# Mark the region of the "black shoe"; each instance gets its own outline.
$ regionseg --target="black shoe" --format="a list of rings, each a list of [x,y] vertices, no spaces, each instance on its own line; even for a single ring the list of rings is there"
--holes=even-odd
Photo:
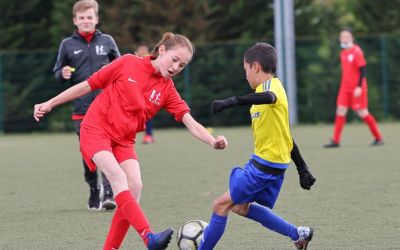
[[[149,233],[147,237],[149,238],[148,245],[148,249],[151,250],[161,250],[166,249],[171,239],[173,232],[174,232],[172,228],[171,228],[159,233]]]
[[[335,148],[340,147],[340,144],[335,142],[332,140],[331,141],[329,144],[325,144],[324,147],[325,148]]]
[[[112,210],[116,208],[116,203],[113,197],[113,195],[112,190],[105,190],[104,192],[103,203],[102,205],[104,209],[108,210]]]
[[[383,146],[384,144],[384,143],[381,139],[377,140],[379,139],[376,139],[369,145],[374,146]]]
[[[96,187],[90,187],[90,195],[88,201],[88,210],[101,210],[102,206],[102,204],[100,200],[100,187],[98,186],[94,186]]]

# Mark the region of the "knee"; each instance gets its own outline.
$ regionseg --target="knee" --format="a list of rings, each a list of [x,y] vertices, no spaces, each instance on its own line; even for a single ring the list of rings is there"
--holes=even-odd
[[[224,213],[224,209],[221,202],[220,203],[219,199],[217,199],[213,202],[212,207],[212,208],[214,212],[215,213],[219,215],[220,215]]]
[[[215,213],[221,216],[225,216],[229,213],[230,209],[230,207],[225,204],[221,199],[216,199],[213,203],[212,208],[214,212]]]
[[[143,184],[141,180],[140,179],[138,180],[129,181],[128,186],[130,191],[137,200],[139,198],[143,188]]]
[[[361,109],[356,111],[359,117],[362,118],[366,118],[364,117],[368,116],[369,112],[368,109]]]
[[[241,216],[246,216],[248,214],[249,208],[249,204],[246,204],[242,205],[236,205],[232,208],[232,212],[233,212]]]
[[[341,116],[346,116],[348,110],[347,108],[343,106],[339,106],[338,108],[337,106],[336,115]]]

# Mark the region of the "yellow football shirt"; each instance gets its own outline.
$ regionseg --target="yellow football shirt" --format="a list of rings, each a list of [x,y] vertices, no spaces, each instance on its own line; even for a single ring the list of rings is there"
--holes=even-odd
[[[250,112],[252,121],[252,125],[254,145],[254,158],[260,162],[272,167],[281,168],[287,168],[291,160],[290,153],[294,144],[290,133],[288,103],[286,93],[279,79],[277,78],[272,78],[257,87],[255,92],[258,93],[269,91],[273,92],[276,96],[277,100],[275,104],[271,104],[251,105]]]

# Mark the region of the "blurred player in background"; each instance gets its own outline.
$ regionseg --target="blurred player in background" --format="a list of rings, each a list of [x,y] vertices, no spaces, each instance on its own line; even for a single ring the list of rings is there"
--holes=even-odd
[[[213,212],[209,224],[206,228],[199,249],[204,250],[209,250],[214,248],[224,232],[229,211],[232,211],[240,215],[257,222],[269,229],[292,239],[296,249],[306,249],[313,236],[313,229],[306,227],[297,227],[275,214],[272,210],[280,191],[284,178],[285,171],[289,166],[291,157],[294,161],[299,174],[301,187],[308,190],[314,184],[315,179],[310,172],[290,134],[288,104],[285,91],[279,79],[274,77],[277,62],[275,49],[271,45],[264,43],[257,43],[246,51],[244,55],[244,66],[246,77],[251,88],[255,90],[253,94],[214,101],[212,105],[212,111],[216,113],[238,105],[252,105],[250,111],[254,143],[254,153],[244,168],[236,167],[231,172],[228,191],[214,201],[213,206]]]
[[[152,120],[148,120],[150,121],[147,121],[145,125],[146,125],[145,134],[142,140],[143,145],[144,144],[148,144],[156,142],[154,140],[153,131]],[[146,45],[143,44],[139,46],[138,47],[135,52],[135,55],[142,57],[149,56],[150,54],[149,47]]]
[[[77,29],[72,36],[65,39],[61,42],[54,70],[56,78],[62,82],[74,85],[85,80],[91,75],[102,67],[120,56],[120,54],[116,44],[111,36],[103,33],[95,29],[98,22],[98,3],[93,0],[83,0],[75,3],[73,7],[73,21]],[[111,187],[105,175],[102,173],[102,186],[104,190],[103,198],[99,196],[101,187],[98,183],[98,175],[96,171],[91,172],[83,160],[85,181],[90,185],[90,194],[88,202],[88,210],[99,210],[103,207],[106,209],[114,209],[116,206]],[[73,101],[73,111],[72,118],[77,135],[80,137],[80,129],[81,123],[90,105],[100,91],[94,91]]]
[[[340,87],[338,95],[333,138],[329,144],[323,146],[327,148],[334,148],[340,146],[341,134],[346,121],[346,116],[349,108],[352,108],[357,114],[368,126],[372,134],[375,138],[371,145],[374,146],[380,146],[384,144],[376,121],[374,117],[368,110],[368,97],[366,73],[366,61],[364,57],[363,52],[359,46],[354,43],[354,38],[351,29],[345,28],[340,33],[340,45],[342,49],[340,56],[342,74]]]
[[[208,131],[191,116],[189,107],[177,91],[171,78],[180,73],[191,60],[194,52],[194,46],[186,36],[170,33],[165,33],[154,49],[153,56],[143,58],[131,55],[125,55],[99,70],[85,81],[71,87],[48,101],[34,106],[34,118],[38,121],[46,114],[59,105],[75,99],[98,89],[104,89],[91,105],[81,125],[81,139],[80,143],[83,156],[91,172],[98,168],[107,176],[113,189],[117,206],[105,244],[103,249],[119,249],[130,225],[134,227],[148,249],[165,249],[170,241],[173,231],[169,229],[157,234],[151,230],[149,223],[138,202],[142,189],[141,173],[137,155],[134,147],[136,134],[144,130],[145,122],[152,118],[161,108],[166,109],[178,122],[182,122],[193,136],[216,149],[224,149],[227,145],[226,139],[222,136],[213,137]],[[166,167],[161,165],[153,167]]]

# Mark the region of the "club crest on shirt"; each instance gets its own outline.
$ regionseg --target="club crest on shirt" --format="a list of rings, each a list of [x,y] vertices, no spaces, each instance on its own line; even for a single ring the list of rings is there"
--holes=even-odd
[[[351,62],[354,60],[354,55],[353,54],[349,54],[347,57],[348,61]]]
[[[161,92],[154,89],[153,89],[151,94],[149,98],[149,101],[157,105],[160,105],[160,100]]]
[[[96,54],[99,55],[107,55],[107,53],[103,45],[96,45],[95,48],[96,50]]]
[[[261,112],[253,112],[255,113],[251,113],[251,119],[259,118],[261,116]]]

